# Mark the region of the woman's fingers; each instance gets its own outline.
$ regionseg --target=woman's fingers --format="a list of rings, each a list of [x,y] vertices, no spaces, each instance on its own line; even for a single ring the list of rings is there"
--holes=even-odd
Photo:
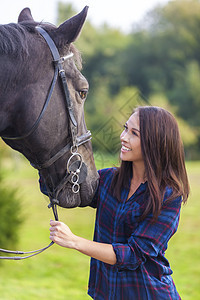
[[[61,222],[59,221],[50,220],[50,225],[52,226],[56,226],[61,224]]]
[[[50,223],[51,227],[50,228],[50,239],[61,246],[69,248],[72,248],[74,237],[75,237],[68,226],[62,222],[56,221],[51,220]]]

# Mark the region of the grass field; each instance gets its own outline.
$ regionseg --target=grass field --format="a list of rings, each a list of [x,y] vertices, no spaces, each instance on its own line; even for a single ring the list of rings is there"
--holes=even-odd
[[[49,299],[54,300],[79,300],[90,299],[87,295],[87,285],[89,273],[89,258],[75,251],[66,249],[53,245],[49,250],[31,259],[20,261],[4,261],[0,266],[0,299],[7,300],[32,300],[41,299],[45,300]],[[192,191],[190,198],[187,205],[183,207],[181,215],[179,230],[170,242],[167,252],[167,256],[174,272],[173,277],[179,292],[183,300],[196,300],[200,299],[200,203],[200,162],[189,162],[187,165]],[[41,248],[49,243],[49,220],[53,217],[51,211],[47,208],[48,202],[46,198],[40,193],[37,181],[37,172],[24,162],[19,164],[8,164],[5,179],[6,186],[14,186],[18,187],[18,194],[21,200],[23,207],[23,213],[25,220],[21,228],[19,245],[18,246],[19,250],[29,250]],[[92,240],[95,212],[92,208],[77,208],[75,209],[59,209],[59,219],[67,223],[74,233]],[[115,161],[113,158],[98,154],[96,156],[97,168],[112,166]]]

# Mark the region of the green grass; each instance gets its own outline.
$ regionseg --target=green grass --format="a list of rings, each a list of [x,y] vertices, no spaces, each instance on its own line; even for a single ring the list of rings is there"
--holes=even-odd
[[[0,299],[7,300],[30,300],[41,299],[45,300],[49,299],[54,300],[78,300],[91,299],[87,295],[87,287],[89,272],[89,258],[75,251],[63,248],[54,245],[42,254],[31,259],[20,261],[4,261],[0,266]],[[167,256],[174,271],[173,277],[178,290],[183,300],[195,300],[200,299],[200,221],[199,213],[200,209],[200,192],[199,188],[200,180],[200,162],[189,162],[187,166],[192,189],[192,193],[187,205],[182,208],[179,230],[171,240],[167,252]],[[23,213],[25,220],[21,229],[18,250],[29,250],[41,248],[49,243],[49,221],[53,216],[51,211],[47,208],[48,202],[46,198],[39,191],[37,180],[37,173],[28,163],[12,164],[5,162],[7,165],[5,176],[5,182],[9,188],[11,186],[17,186],[19,195],[23,206]],[[63,222],[67,223],[73,232],[86,238],[92,239],[95,216],[95,211],[89,208],[63,209],[59,208],[59,217]],[[96,153],[95,157],[98,168],[112,166],[117,162],[117,158]]]
[[[175,235],[171,240],[169,244],[169,248],[167,252],[167,256],[171,263],[172,268],[174,271],[173,277],[176,285],[181,295],[183,300],[193,300],[200,299],[200,225],[200,213],[199,215],[200,207],[200,191],[199,187],[200,183],[200,162],[188,162],[187,167],[191,188],[191,194],[186,205],[182,207],[180,222],[178,231]]]

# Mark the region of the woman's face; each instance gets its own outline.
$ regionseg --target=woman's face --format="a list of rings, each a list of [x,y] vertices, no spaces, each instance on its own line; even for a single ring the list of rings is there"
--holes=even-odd
[[[141,148],[140,134],[139,121],[139,116],[137,112],[133,114],[132,114],[129,119],[124,126],[125,128],[120,137],[122,148],[121,146],[121,150],[120,157],[122,161],[131,161],[134,163],[141,162],[139,163],[143,162],[143,160]]]

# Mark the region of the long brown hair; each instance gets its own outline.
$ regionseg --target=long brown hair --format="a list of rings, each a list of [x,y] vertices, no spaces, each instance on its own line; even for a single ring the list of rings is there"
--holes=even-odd
[[[140,106],[133,111],[139,114],[141,147],[145,168],[145,176],[147,180],[148,190],[148,196],[141,219],[144,219],[149,213],[153,213],[153,219],[156,220],[160,213],[162,205],[164,194],[167,186],[172,188],[172,193],[166,201],[169,201],[181,196],[184,203],[186,202],[189,194],[189,184],[185,165],[184,150],[177,123],[173,115],[164,109],[152,106]],[[132,175],[132,162],[126,161],[122,161],[120,167],[117,169],[112,182],[113,195],[120,201],[122,187],[128,187],[129,181]]]

